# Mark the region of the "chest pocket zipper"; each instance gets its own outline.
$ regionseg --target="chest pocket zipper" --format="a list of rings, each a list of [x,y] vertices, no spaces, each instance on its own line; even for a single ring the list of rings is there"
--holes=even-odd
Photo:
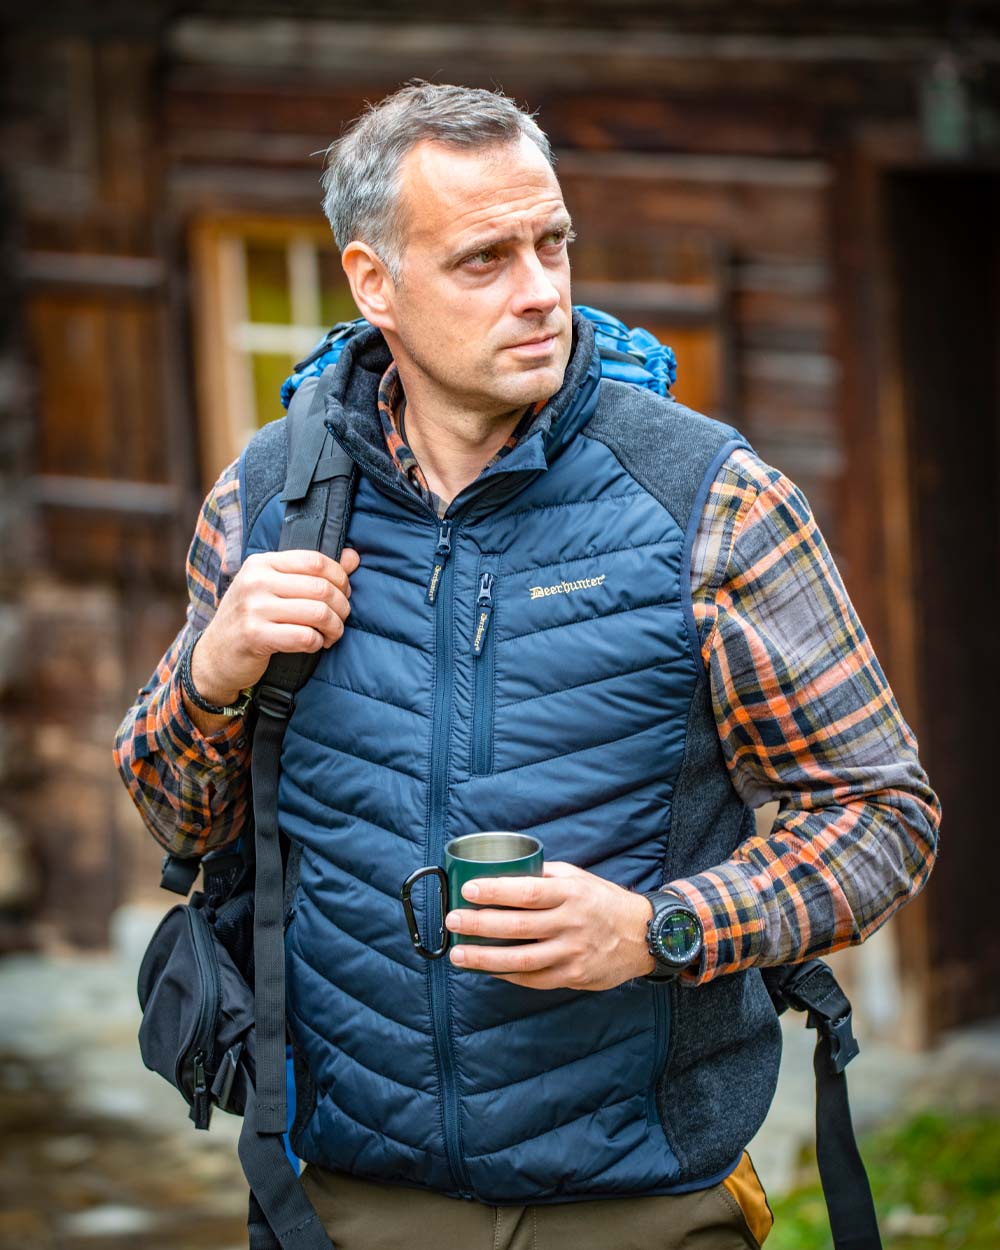
[[[493,760],[495,669],[494,657],[497,578],[497,565],[483,561],[480,568],[471,639],[473,662],[473,703],[471,761],[471,775],[486,775],[492,772]]]

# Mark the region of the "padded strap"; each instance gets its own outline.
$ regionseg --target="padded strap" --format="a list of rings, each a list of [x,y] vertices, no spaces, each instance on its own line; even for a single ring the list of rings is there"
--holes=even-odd
[[[287,418],[288,440],[288,456],[285,485],[280,497],[282,502],[299,502],[305,499],[314,480],[314,472],[323,454],[324,446],[332,439],[324,424],[325,404],[335,365],[329,365],[323,372],[312,392],[308,410],[303,414],[301,404],[292,403]]]
[[[284,1133],[287,1123],[285,1055],[285,1006],[283,916],[283,866],[278,824],[278,788],[282,742],[294,705],[295,692],[309,679],[319,660],[319,653],[278,653],[273,655],[256,692],[257,716],[251,764],[255,828],[255,914],[254,919],[255,1015],[257,1039],[257,1131],[276,1134]],[[319,549],[334,558],[339,558],[347,528],[355,469],[352,461],[330,434],[323,421],[326,376],[325,372],[303,417],[301,408],[288,414],[289,463],[285,511],[278,549]],[[325,465],[323,481],[314,480],[314,472],[321,458],[335,463]],[[300,495],[302,478],[308,484]]]

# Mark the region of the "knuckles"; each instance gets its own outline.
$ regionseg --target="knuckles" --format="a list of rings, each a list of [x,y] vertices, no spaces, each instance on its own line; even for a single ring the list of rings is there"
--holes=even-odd
[[[525,887],[524,900],[526,906],[533,907],[539,906],[541,902],[542,888],[540,884],[534,881],[529,880]]]
[[[529,936],[528,930],[529,926],[527,920],[517,916],[513,921],[511,928],[511,936],[520,940],[526,940]]]
[[[575,989],[585,989],[588,985],[588,979],[585,970],[580,966],[576,964],[571,964],[567,970],[566,977],[568,988]]]

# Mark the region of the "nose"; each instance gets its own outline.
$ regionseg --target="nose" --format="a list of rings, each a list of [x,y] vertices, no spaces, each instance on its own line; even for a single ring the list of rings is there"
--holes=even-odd
[[[561,293],[533,247],[519,257],[516,272],[516,281],[511,311],[518,316],[547,316],[559,305]]]

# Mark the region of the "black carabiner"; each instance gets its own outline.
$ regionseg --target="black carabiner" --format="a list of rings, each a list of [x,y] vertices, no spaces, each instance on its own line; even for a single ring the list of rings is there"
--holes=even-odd
[[[445,931],[444,918],[449,909],[448,894],[448,879],[445,870],[436,864],[418,869],[407,878],[401,889],[401,897],[409,931],[414,948],[423,958],[430,960],[441,958],[448,950],[450,934]],[[413,886],[423,877],[432,873],[438,877],[441,902],[441,926],[439,935],[440,947],[432,951],[424,947],[422,943],[410,896]]]

